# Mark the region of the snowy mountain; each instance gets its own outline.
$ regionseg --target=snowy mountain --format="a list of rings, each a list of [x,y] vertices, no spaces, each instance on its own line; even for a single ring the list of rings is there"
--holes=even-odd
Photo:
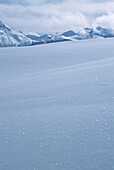
[[[34,41],[34,44],[40,44],[51,43],[58,42],[67,41],[71,41],[71,39],[70,38],[58,33],[52,34],[42,34],[34,33],[30,33],[26,35],[27,37]]]
[[[75,35],[77,34],[73,31],[71,30],[66,32],[65,32],[61,35],[67,36],[65,37],[70,37]]]
[[[82,40],[86,39],[95,38],[99,36],[95,35],[94,36],[93,29],[89,28],[84,28],[84,29],[78,32],[75,32],[72,30],[67,31],[63,33],[50,34],[46,34],[30,33],[26,35],[26,36],[32,40],[36,42],[36,44],[52,43],[53,42],[69,41]]]
[[[27,37],[21,32],[17,32],[14,30],[10,28],[6,25],[4,24],[0,21],[0,45],[1,47],[14,46],[25,46],[32,45],[33,41]]]
[[[10,28],[1,21],[0,22],[0,47],[4,47],[17,46],[25,46],[41,44],[47,43],[58,42],[64,41],[68,41],[71,40],[67,37],[66,37],[63,35],[57,33],[55,34],[44,34],[30,33],[26,35],[21,32],[18,32]]]
[[[114,30],[113,30],[109,28],[103,28],[98,26],[94,29],[95,28],[85,28],[76,33],[72,36],[73,39],[82,40],[88,39],[103,38],[109,38],[114,37]]]
[[[101,36],[99,37],[107,38],[114,37],[114,30],[113,30],[109,28],[104,28],[97,26],[94,32],[94,35]]]
[[[85,28],[77,32],[76,32],[72,30],[67,31],[63,33],[44,34],[35,33],[31,32],[27,34],[23,34],[22,32],[18,32],[10,28],[2,22],[0,20],[0,47],[18,46],[26,46],[42,44],[49,43],[59,42],[68,41],[84,40],[87,39],[103,38],[107,38],[114,37],[114,30],[113,30],[109,28],[103,28],[98,26],[95,28]]]

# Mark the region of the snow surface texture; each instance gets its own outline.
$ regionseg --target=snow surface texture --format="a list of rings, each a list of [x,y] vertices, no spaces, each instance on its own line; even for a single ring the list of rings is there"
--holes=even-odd
[[[108,39],[104,40],[100,40],[95,40],[61,43],[30,47],[16,48],[1,48],[0,51],[0,170],[114,170],[114,39]]]

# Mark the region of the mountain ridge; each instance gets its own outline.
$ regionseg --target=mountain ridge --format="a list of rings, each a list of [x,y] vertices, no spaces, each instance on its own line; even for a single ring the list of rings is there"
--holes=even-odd
[[[5,47],[22,46],[29,46],[41,44],[52,43],[56,42],[71,41],[84,40],[88,39],[105,38],[109,38],[114,37],[114,30],[113,30],[109,28],[105,28],[98,26],[95,28],[88,28],[88,27],[81,30],[77,32],[76,32],[73,30],[69,30],[65,32],[61,33],[45,34],[39,34],[34,32],[26,34],[20,31],[19,32],[13,29],[12,29],[1,21],[0,22],[0,47]]]

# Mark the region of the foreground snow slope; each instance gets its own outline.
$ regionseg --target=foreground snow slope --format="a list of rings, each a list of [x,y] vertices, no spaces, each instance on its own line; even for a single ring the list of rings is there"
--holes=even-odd
[[[0,169],[3,170],[114,170],[114,47],[114,39],[100,40],[77,42],[73,42],[53,44],[23,48],[14,48],[0,49]]]

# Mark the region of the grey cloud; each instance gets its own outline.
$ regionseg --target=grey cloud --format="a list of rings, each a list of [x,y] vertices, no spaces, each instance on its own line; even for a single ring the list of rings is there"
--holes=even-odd
[[[64,0],[0,0],[1,5],[2,4],[6,4],[10,5],[13,4],[26,5],[39,5],[51,3],[60,3]]]
[[[14,28],[21,29],[25,31],[49,32],[62,31],[64,31],[68,29],[73,29],[75,30],[80,29],[84,27],[90,26],[101,25],[114,28],[113,19],[114,21],[114,7],[113,9],[114,4],[113,2],[99,3],[94,3],[96,4],[90,3],[81,3],[77,2],[74,0],[67,0],[67,1],[61,4],[46,4],[38,6],[28,5],[30,6],[12,5],[0,5],[0,12],[1,20],[2,20],[8,24],[9,26],[13,26]]]
[[[69,0],[0,0],[0,3],[3,4],[7,4],[11,5],[12,4],[27,5],[39,5],[51,3],[55,4],[57,3],[61,3],[64,2],[65,3]],[[75,0],[75,2],[91,3],[106,2],[113,2],[113,0],[107,0],[109,1],[105,0]]]

